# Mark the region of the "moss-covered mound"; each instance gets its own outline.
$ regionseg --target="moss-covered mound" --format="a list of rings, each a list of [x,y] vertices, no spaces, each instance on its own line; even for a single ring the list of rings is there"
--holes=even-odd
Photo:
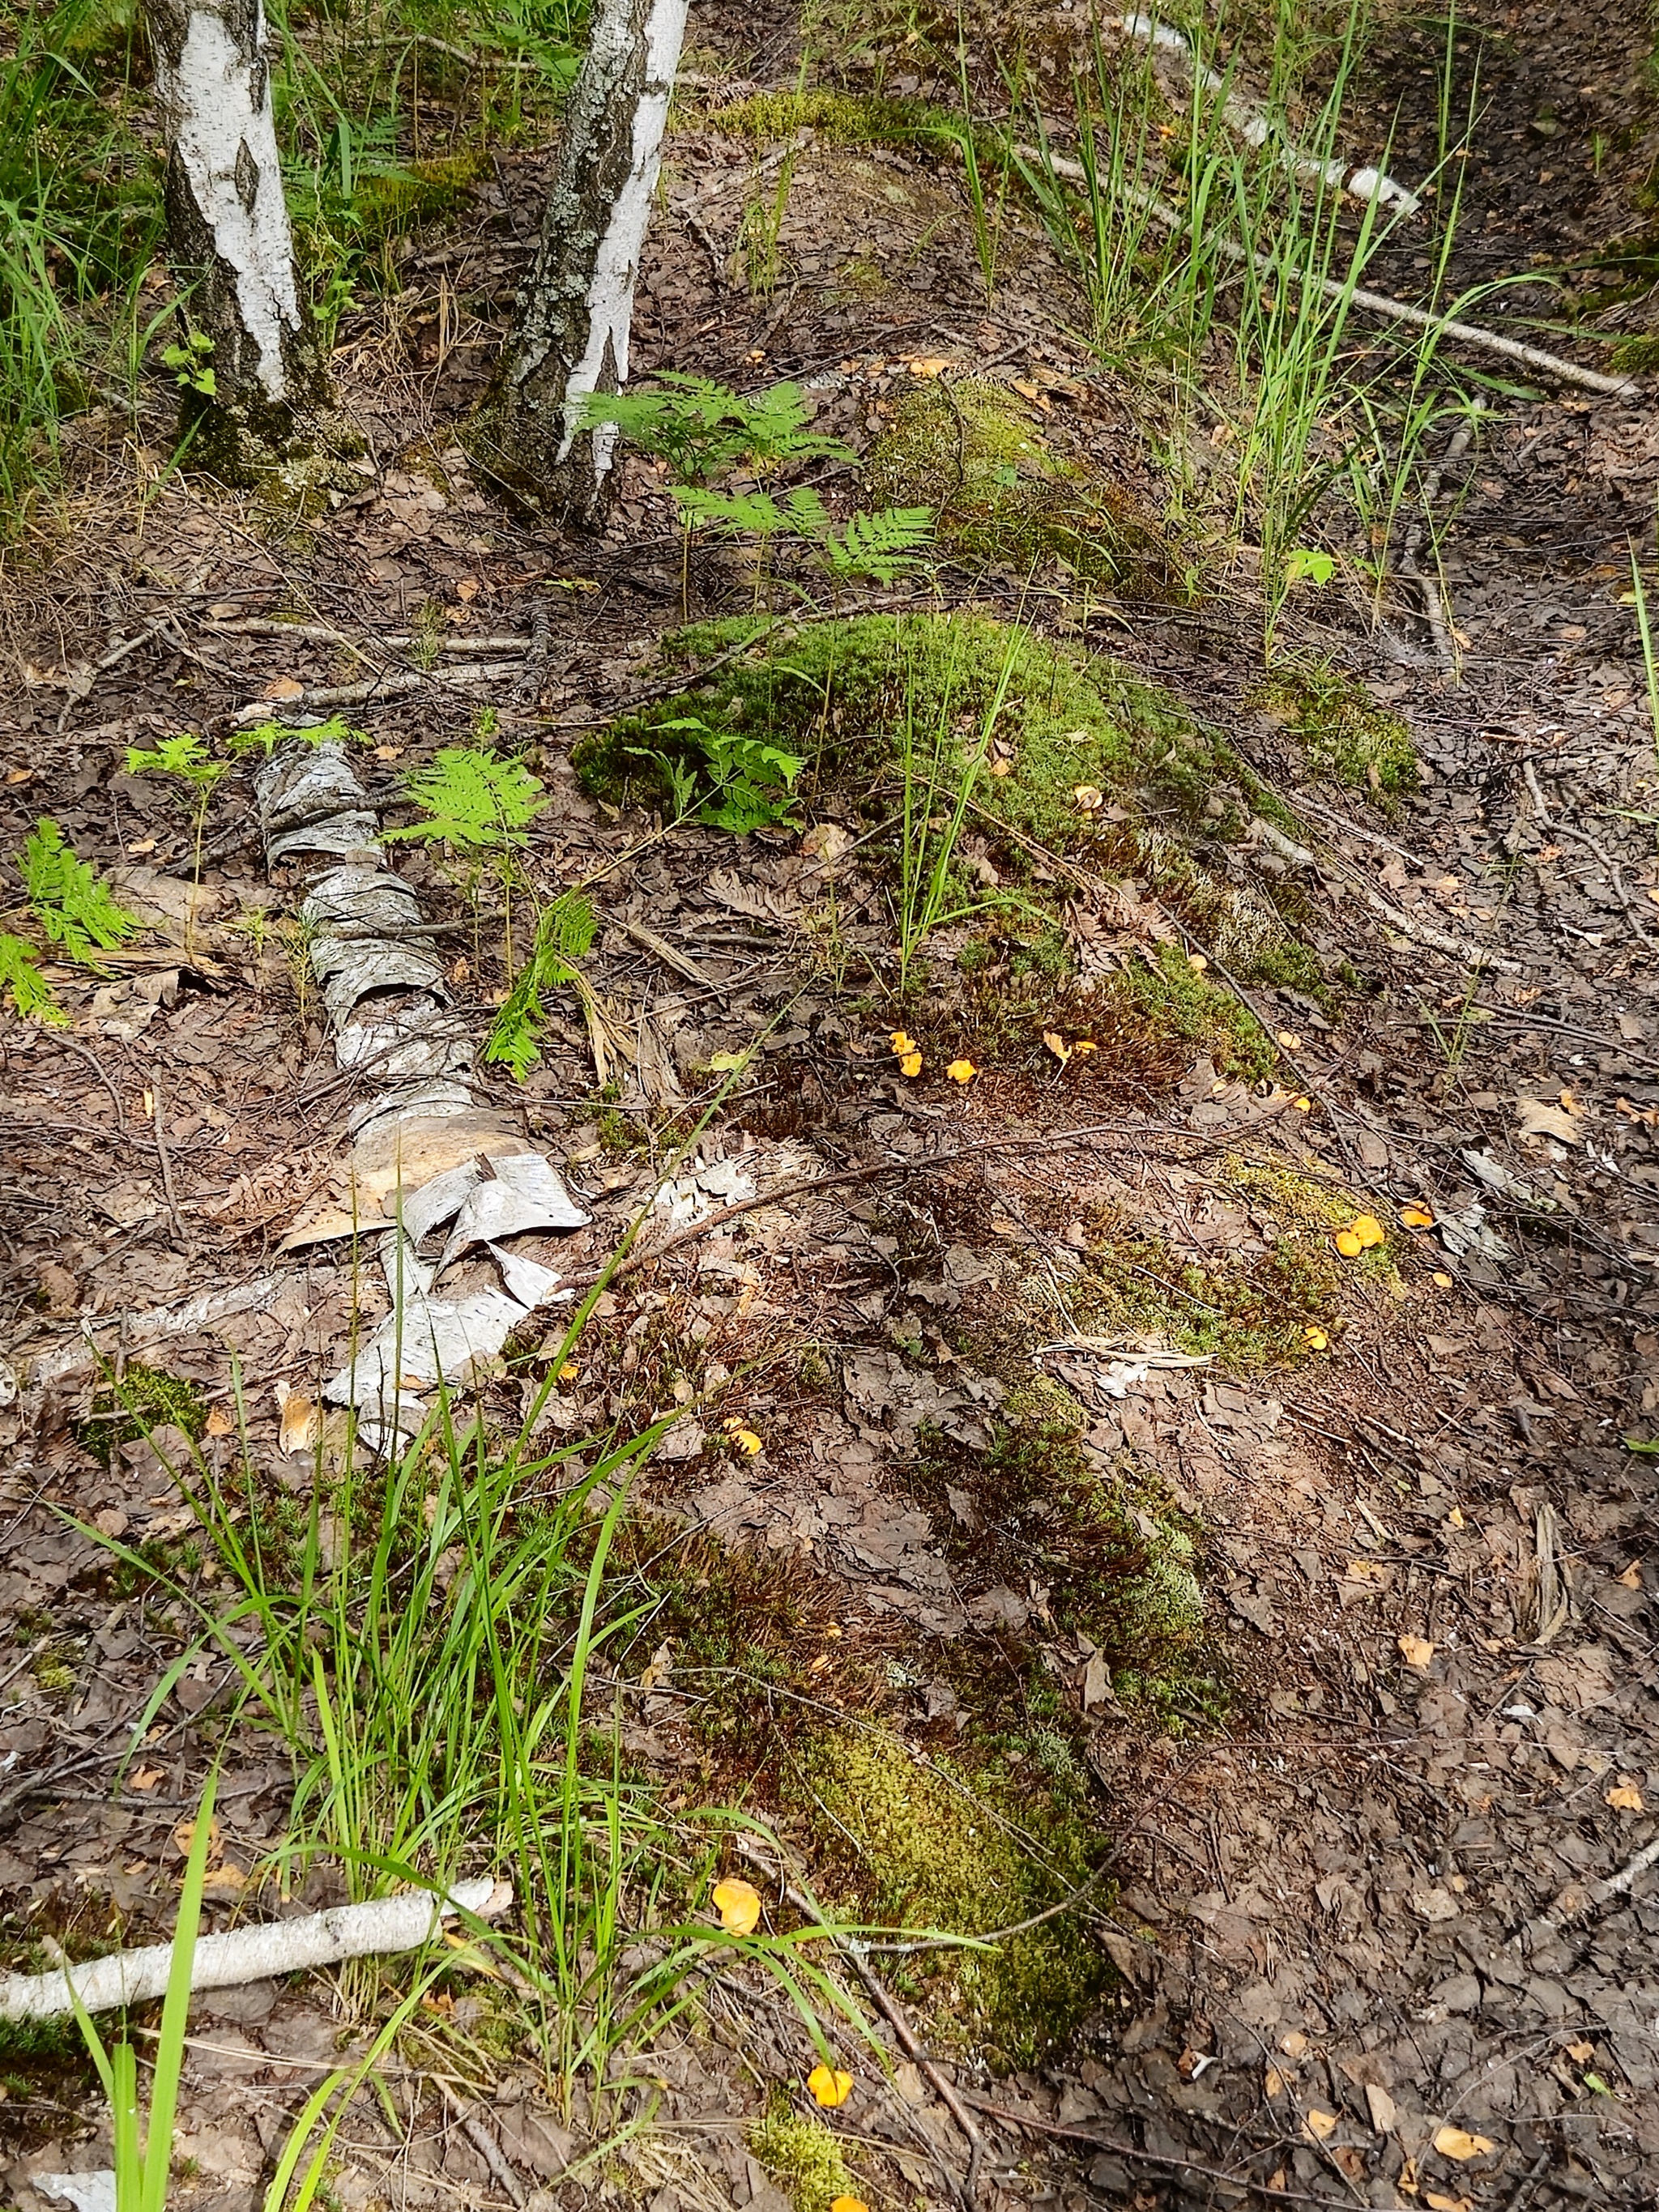
[[[958,555],[1028,570],[1054,558],[1073,573],[1130,595],[1167,597],[1176,590],[1180,578],[1169,548],[1157,527],[1081,453],[1068,453],[1040,427],[1036,410],[999,382],[969,380],[921,381],[902,395],[866,469],[866,489],[871,505],[933,508],[940,534]]]
[[[812,1746],[804,1762],[806,1805],[823,1856],[871,1918],[897,1926],[986,1936],[1027,1922],[1078,1888],[1091,1874],[1091,1833],[1076,1813],[1053,1797],[1012,1789],[987,1765],[954,1770],[914,1756],[902,1743],[872,1729],[847,1728],[829,1731]],[[1028,2065],[1071,2039],[1109,1981],[1111,1972],[1099,1946],[1082,1940],[1071,1916],[1061,1915],[981,1950],[941,1948],[917,1965],[938,2019],[951,2021],[967,2045],[1004,2068]]]
[[[1377,703],[1362,683],[1332,666],[1279,671],[1259,690],[1255,700],[1296,735],[1310,769],[1356,788],[1368,788],[1387,799],[1416,787],[1418,758],[1406,723]]]
[[[836,802],[879,832],[860,848],[865,864],[912,882],[942,865],[947,881],[941,910],[970,917],[981,949],[958,955],[966,969],[1002,930],[1035,940],[1073,904],[1094,902],[1115,883],[1146,886],[1181,928],[1237,973],[1318,986],[1321,969],[1275,909],[1278,885],[1239,865],[1238,848],[1256,815],[1284,813],[1230,746],[1165,693],[1106,659],[1079,657],[1024,628],[972,612],[774,623],[750,617],[690,627],[666,641],[671,661],[711,664],[708,678],[578,743],[573,759],[585,789],[616,802],[664,806],[689,775],[712,788],[709,765],[740,738],[783,750],[805,763],[793,791],[797,803]],[[1184,949],[1175,945],[1138,988],[1175,1004],[1183,1036],[1224,1038],[1234,1016],[1220,1012],[1221,994],[1183,974]],[[965,866],[960,843],[969,835],[982,842],[997,882]],[[1227,1049],[1238,1072],[1261,1074],[1269,1063],[1255,1057]],[[1061,937],[1054,957],[1062,974],[1070,960]]]

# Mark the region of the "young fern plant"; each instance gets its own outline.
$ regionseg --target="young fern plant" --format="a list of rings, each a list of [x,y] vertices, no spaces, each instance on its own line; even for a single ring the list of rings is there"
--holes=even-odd
[[[15,863],[22,878],[27,912],[50,947],[74,963],[107,974],[100,954],[119,948],[146,927],[140,918],[120,907],[88,864],[81,861],[52,817],[42,817],[36,822]],[[29,939],[8,930],[0,933],[0,988],[16,1014],[61,1026],[68,1019],[40,970],[43,948]]]
[[[591,950],[599,925],[592,903],[579,891],[565,891],[549,904],[539,916],[533,949],[500,1010],[483,1048],[483,1060],[506,1066],[520,1083],[541,1057],[538,1034],[547,1020],[545,994],[563,987],[583,995],[588,986],[574,963]]]
[[[760,542],[755,586],[757,603],[763,583],[769,547],[781,537],[803,541],[815,554],[836,586],[866,576],[888,587],[917,562],[934,534],[932,508],[885,508],[872,514],[854,514],[838,532],[820,495],[811,487],[801,485],[776,498],[763,489],[726,494],[694,487],[677,487],[683,522],[690,528],[711,527],[732,537],[755,535]]]
[[[519,854],[526,844],[531,824],[549,803],[540,781],[519,761],[500,756],[489,745],[442,747],[427,767],[414,771],[405,781],[404,796],[424,814],[424,820],[381,832],[383,842],[443,843],[491,866],[502,888],[506,965],[510,985],[515,971],[513,932],[513,891],[520,878]],[[489,734],[494,724],[487,711],[480,719],[480,737]]]
[[[128,747],[125,769],[129,775],[157,774],[178,778],[191,794],[191,830],[193,846],[192,885],[199,887],[205,821],[215,791],[228,769],[229,763],[216,759],[201,739],[192,732],[162,738],[155,749]],[[196,902],[192,900],[187,913],[185,947],[187,958],[192,953]]]

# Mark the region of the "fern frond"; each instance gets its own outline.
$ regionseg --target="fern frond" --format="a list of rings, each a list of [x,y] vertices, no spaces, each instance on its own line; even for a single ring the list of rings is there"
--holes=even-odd
[[[0,933],[0,990],[9,1000],[15,1013],[22,1018],[36,1018],[52,1025],[63,1026],[69,1020],[40,971],[40,952],[34,945],[14,933]]]
[[[463,848],[495,848],[523,845],[530,823],[548,805],[540,781],[516,760],[501,757],[491,750],[457,746],[441,749],[428,766],[409,775],[404,795],[425,813],[427,820],[381,832],[383,842],[408,839],[427,843],[442,842]]]
[[[240,757],[258,751],[269,758],[277,744],[296,739],[316,746],[327,742],[368,744],[370,733],[350,726],[337,713],[322,722],[301,728],[271,720],[250,729],[234,732],[229,738],[230,750]]]
[[[599,923],[591,902],[579,891],[566,891],[550,902],[539,916],[533,951],[493,1023],[482,1054],[485,1061],[507,1066],[520,1083],[541,1056],[538,1036],[548,1018],[544,994],[560,986],[577,986],[580,980],[572,963],[591,951]]]
[[[228,763],[216,760],[198,736],[188,732],[162,738],[154,750],[129,746],[126,757],[126,772],[131,775],[157,773],[175,775],[199,787],[212,788],[228,771]]]
[[[823,550],[836,576],[869,575],[886,586],[913,564],[933,537],[933,511],[925,508],[886,508],[872,514],[854,514],[841,535],[825,534]]]
[[[143,929],[142,919],[120,908],[89,865],[80,860],[52,817],[40,817],[29,834],[19,861],[29,908],[49,940],[81,964],[99,968],[98,951],[115,949]]]

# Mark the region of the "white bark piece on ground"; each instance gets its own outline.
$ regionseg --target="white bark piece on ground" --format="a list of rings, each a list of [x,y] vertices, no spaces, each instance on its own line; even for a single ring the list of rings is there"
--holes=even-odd
[[[492,1242],[488,1248],[499,1265],[508,1293],[530,1310],[572,1300],[575,1293],[573,1287],[560,1288],[562,1279],[558,1272]]]
[[[203,1293],[179,1306],[125,1315],[110,1314],[84,1322],[84,1336],[28,1364],[27,1379],[34,1388],[50,1384],[112,1355],[101,1352],[94,1331],[125,1324],[127,1342],[138,1345],[149,1339],[194,1334],[211,1326],[216,1320],[264,1305],[279,1292],[288,1278],[267,1273],[239,1285]]]
[[[597,520],[607,487],[616,440],[614,428],[579,431],[581,403],[592,394],[617,391],[626,380],[638,267],[659,166],[662,138],[686,23],[689,0],[597,0],[588,50],[568,104],[559,167],[545,211],[541,242],[495,403],[480,422],[480,459],[530,506],[588,524]]]
[[[30,2186],[46,2195],[65,2199],[79,2212],[118,2212],[114,2171],[105,2169],[72,2174],[42,2173],[30,2177]]]
[[[346,1958],[416,1949],[439,1930],[444,1919],[462,1911],[484,1920],[500,1917],[514,1903],[512,1885],[486,1877],[458,1881],[447,1893],[417,1890],[359,1905],[336,1907],[299,1918],[243,1927],[198,1939],[190,1983],[192,1991],[230,1987],[327,1966]],[[0,1978],[0,2020],[56,2018],[73,2013],[70,1980],[87,2010],[93,2013],[146,2002],[166,1994],[174,1948],[167,1943],[115,1954],[38,1976],[9,1976]]]
[[[428,1298],[406,1281],[403,1300],[351,1362],[324,1384],[322,1395],[328,1402],[368,1408],[388,1417],[394,1401],[412,1409],[411,1395],[435,1389],[441,1382],[455,1390],[467,1383],[474,1363],[494,1358],[514,1330],[529,1321],[529,1311],[503,1291],[484,1288],[455,1299]]]
[[[562,1178],[541,1154],[532,1152],[495,1159],[493,1180],[479,1182],[464,1198],[437,1270],[440,1275],[471,1245],[538,1230],[570,1231],[587,1225],[592,1217],[573,1200]]]

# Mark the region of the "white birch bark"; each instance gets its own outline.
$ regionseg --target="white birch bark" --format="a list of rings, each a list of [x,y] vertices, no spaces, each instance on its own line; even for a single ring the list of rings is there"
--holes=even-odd
[[[199,457],[232,477],[246,477],[289,458],[299,420],[326,399],[327,388],[295,267],[273,116],[266,29],[261,0],[145,0],[167,150],[166,194],[170,258],[181,289],[184,326],[211,341],[200,362],[212,374],[210,392],[186,384],[182,392],[184,419],[197,428]]]
[[[688,0],[595,0],[589,49],[570,99],[557,177],[549,199],[537,261],[520,299],[520,319],[498,389],[489,458],[496,472],[526,502],[546,512],[591,524],[602,507],[614,451],[615,428],[579,428],[581,403],[589,394],[617,390],[628,375],[632,313],[639,264],[660,162],[661,143],[687,20]]]

